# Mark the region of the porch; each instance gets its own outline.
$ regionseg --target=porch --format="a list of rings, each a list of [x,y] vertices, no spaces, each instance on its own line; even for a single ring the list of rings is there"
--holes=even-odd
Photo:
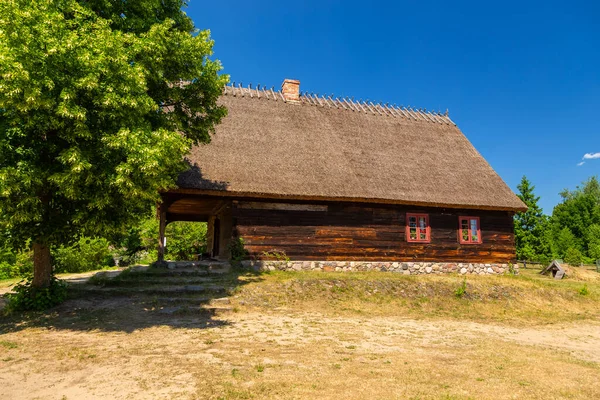
[[[207,253],[201,256],[208,257],[219,260],[224,260],[228,258],[228,247],[232,234],[233,225],[232,214],[232,200],[203,195],[171,193],[166,193],[162,195],[163,202],[158,206],[159,227],[159,237],[158,262],[164,262],[165,250],[167,245],[165,233],[168,223],[179,221],[192,222],[207,222]]]

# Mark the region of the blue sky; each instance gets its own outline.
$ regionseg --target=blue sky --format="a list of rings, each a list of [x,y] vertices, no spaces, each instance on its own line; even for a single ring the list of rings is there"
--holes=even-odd
[[[590,176],[600,174],[600,1],[534,2],[450,2],[444,1],[412,2],[318,1],[235,1],[201,2],[192,0],[186,11],[200,29],[211,29],[216,55],[233,81],[279,87],[284,78],[300,79],[302,90],[442,110],[449,109],[450,117],[514,191],[523,174],[528,176],[535,186],[545,212],[550,214],[563,188],[572,188]],[[584,154],[596,154],[597,158],[583,160]]]

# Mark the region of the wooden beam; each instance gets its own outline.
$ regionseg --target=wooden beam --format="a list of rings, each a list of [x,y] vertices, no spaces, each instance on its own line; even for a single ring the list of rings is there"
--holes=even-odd
[[[229,203],[228,201],[221,201],[215,206],[211,212],[211,215],[218,216]]]
[[[519,212],[526,211],[528,207],[502,207],[483,205],[455,204],[447,203],[437,203],[417,201],[393,200],[374,198],[346,197],[334,197],[303,195],[286,195],[268,194],[245,192],[236,192],[216,190],[179,188],[170,190],[165,193],[172,194],[186,194],[200,196],[210,196],[223,198],[246,199],[268,199],[272,201],[282,201],[291,200],[308,201],[331,202],[362,203],[416,206],[425,207],[460,209]]]
[[[204,214],[188,214],[172,213],[168,212],[167,215],[167,224],[178,221],[193,222],[208,222],[208,215]]]

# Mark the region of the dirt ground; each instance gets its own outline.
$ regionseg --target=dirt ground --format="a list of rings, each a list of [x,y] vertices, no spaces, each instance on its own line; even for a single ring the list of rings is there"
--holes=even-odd
[[[317,315],[273,311],[268,313],[228,313],[219,317],[215,325],[202,328],[189,327],[157,326],[125,332],[84,331],[40,328],[2,335],[0,345],[0,385],[5,399],[48,399],[261,398],[555,398],[599,398],[600,324],[592,323],[529,328],[510,328],[484,324],[449,321],[429,321],[399,318],[333,318]]]
[[[589,399],[600,398],[600,319],[596,317],[572,321],[518,323],[478,322],[465,318],[420,316],[414,313],[393,312],[379,316],[339,311],[334,307],[313,312],[297,306],[259,307],[243,305],[247,289],[241,288],[227,298],[213,298],[198,307],[176,307],[156,294],[142,300],[137,296],[79,296],[46,315],[6,320],[0,324],[0,388],[4,399],[331,399]],[[255,282],[255,289],[266,283]]]

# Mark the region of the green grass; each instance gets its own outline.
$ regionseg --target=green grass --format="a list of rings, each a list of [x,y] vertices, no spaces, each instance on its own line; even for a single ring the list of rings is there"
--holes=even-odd
[[[0,342],[0,346],[1,346],[7,349],[14,349],[18,347],[18,346],[16,343],[8,341],[3,341],[5,340],[1,341]]]

